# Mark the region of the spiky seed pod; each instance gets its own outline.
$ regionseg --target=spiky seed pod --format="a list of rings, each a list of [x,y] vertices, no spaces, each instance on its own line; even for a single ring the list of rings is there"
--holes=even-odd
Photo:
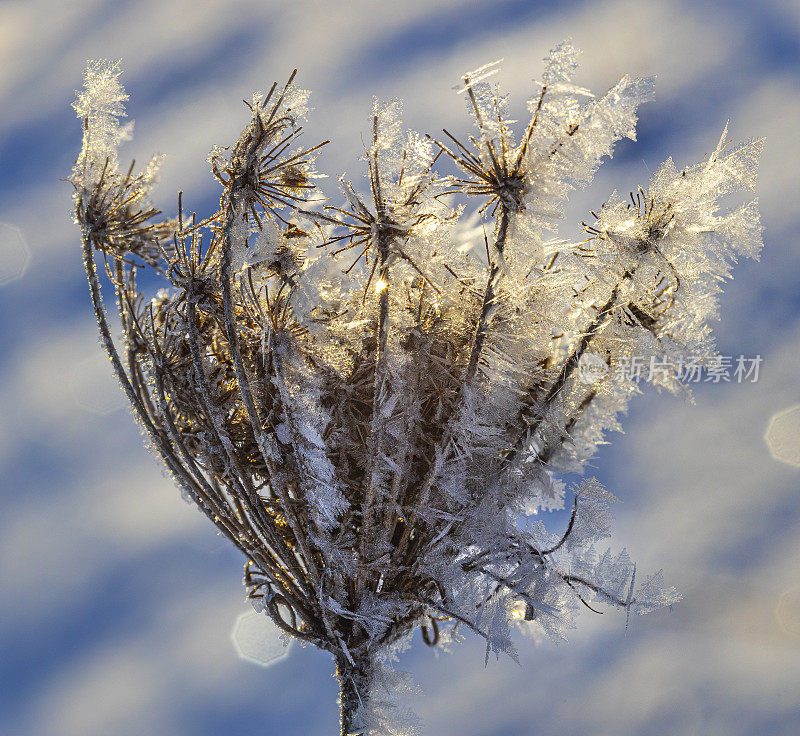
[[[116,156],[124,96],[116,65],[93,64],[75,108],[85,122],[84,145],[72,176],[91,294],[105,349],[147,435],[184,493],[243,554],[246,596],[285,633],[327,650],[335,659],[341,690],[341,734],[399,733],[382,691],[401,685],[385,664],[418,627],[425,643],[437,647],[465,627],[486,639],[486,652],[513,652],[510,624],[561,640],[579,606],[597,612],[604,603],[641,614],[679,599],[658,573],[636,586],[636,569],[628,555],[596,548],[609,534],[611,494],[591,478],[573,486],[570,518],[563,532],[548,532],[538,513],[566,505],[561,471],[580,471],[638,386],[612,373],[635,353],[651,360],[711,353],[706,322],[714,314],[716,293],[735,253],[757,254],[761,235],[754,203],[720,214],[719,197],[753,186],[758,142],[725,152],[725,136],[706,162],[678,172],[669,160],[628,203],[612,197],[595,214],[585,242],[571,245],[545,240],[568,190],[586,183],[617,140],[634,135],[637,105],[651,98],[651,82],[624,78],[605,96],[582,103],[589,93],[571,82],[577,51],[564,43],[550,53],[520,144],[515,143],[501,94],[487,83],[495,64],[465,75],[463,89],[479,132],[466,146],[448,133],[452,146],[401,133],[399,103],[373,105],[367,160],[367,195],[343,180],[344,206],[320,205],[313,195],[315,147],[294,149],[307,96],[290,81],[249,105],[250,120],[233,147],[211,151],[211,168],[223,188],[219,210],[204,220],[185,219],[180,196],[177,218],[158,223],[148,197],[154,175],[119,174]],[[482,227],[481,255],[467,254],[458,225],[464,208],[446,200],[478,198],[477,218],[494,217],[492,233]],[[113,255],[111,279],[124,335],[119,351],[104,311],[95,257]],[[142,265],[155,267],[171,288],[147,300],[137,287],[136,272]],[[461,178],[440,177],[434,167],[442,151],[467,173]],[[589,356],[603,370],[588,383],[580,368]],[[672,372],[660,384],[678,393],[681,382]]]

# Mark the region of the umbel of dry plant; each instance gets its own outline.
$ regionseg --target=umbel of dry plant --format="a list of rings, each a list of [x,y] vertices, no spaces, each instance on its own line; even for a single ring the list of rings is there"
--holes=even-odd
[[[563,43],[549,54],[520,139],[512,132],[503,97],[489,81],[496,63],[464,75],[460,88],[477,128],[469,138],[419,136],[402,131],[399,102],[375,103],[367,138],[365,187],[339,180],[345,203],[335,207],[318,193],[315,161],[323,144],[306,147],[299,141],[308,95],[290,80],[247,104],[248,124],[232,147],[213,149],[208,162],[222,189],[218,210],[204,219],[183,212],[162,220],[149,199],[159,160],[140,173],[118,166],[118,146],[127,136],[118,64],[92,61],[74,107],[83,122],[83,145],[71,178],[91,294],[103,346],[149,441],[184,493],[244,555],[246,596],[285,633],[332,653],[341,685],[341,734],[401,734],[415,730],[391,701],[402,680],[389,665],[418,627],[427,645],[445,645],[466,629],[485,639],[486,653],[513,652],[511,625],[561,641],[580,607],[618,606],[639,615],[679,599],[659,574],[641,577],[626,552],[603,551],[614,497],[592,478],[566,488],[558,474],[580,471],[638,388],[634,374],[619,369],[635,358],[663,369],[649,372],[649,381],[669,391],[683,392],[678,367],[686,355],[715,358],[707,323],[716,316],[718,291],[737,255],[758,256],[761,232],[755,203],[721,209],[721,197],[754,187],[760,141],[729,147],[725,136],[703,162],[680,169],[670,159],[629,200],[613,194],[595,210],[579,244],[551,239],[569,189],[587,184],[619,138],[634,138],[637,106],[652,98],[652,80],[625,77],[600,98],[573,83],[577,51]],[[115,297],[122,339],[117,341],[102,302],[98,263]],[[565,507],[572,508],[564,530],[547,530],[539,512]],[[153,270],[167,287],[146,298],[137,287],[137,274]],[[435,165],[448,159],[457,176],[440,176]]]

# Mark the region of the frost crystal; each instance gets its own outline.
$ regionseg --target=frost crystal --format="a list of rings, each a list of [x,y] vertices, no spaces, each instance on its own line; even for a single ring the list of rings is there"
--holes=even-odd
[[[594,210],[580,243],[552,240],[567,193],[588,183],[620,138],[635,138],[638,105],[653,98],[653,80],[624,78],[599,97],[574,83],[578,51],[562,43],[547,58],[524,131],[517,137],[505,112],[506,100],[491,83],[498,61],[464,75],[459,85],[477,129],[465,142],[446,131],[438,138],[403,131],[401,103],[374,101],[365,147],[366,183],[339,180],[344,202],[332,205],[316,190],[318,149],[298,144],[309,95],[289,80],[247,103],[249,119],[237,142],[212,149],[208,163],[222,187],[219,209],[206,219],[185,215],[180,198],[177,217],[158,221],[149,200],[158,161],[141,174],[119,171],[117,148],[127,135],[118,65],[92,61],[74,107],[84,122],[83,146],[71,178],[94,309],[111,363],[151,442],[184,493],[246,557],[244,585],[257,610],[269,616],[282,632],[333,653],[341,686],[342,734],[412,734],[415,721],[395,708],[393,696],[405,682],[389,665],[418,627],[429,646],[454,642],[465,629],[485,638],[487,654],[514,654],[513,627],[563,642],[580,608],[619,607],[630,617],[676,602],[680,596],[657,575],[640,575],[626,552],[606,548],[614,496],[591,478],[567,488],[560,473],[581,472],[640,386],[618,369],[633,357],[678,367],[686,353],[714,359],[709,323],[717,315],[717,295],[737,256],[758,257],[761,233],[755,201],[731,207],[727,197],[754,187],[760,141],[729,147],[726,133],[704,162],[681,168],[668,159],[647,186],[624,197],[613,194]],[[124,336],[121,353],[113,342],[101,298],[96,251],[108,261]],[[142,264],[152,267],[170,286],[149,300],[140,293],[135,276]],[[544,513],[567,504],[572,508],[565,529],[549,530]],[[674,369],[649,376],[658,388],[685,393]],[[442,154],[456,163],[458,176],[441,176],[435,167]],[[463,247],[469,224],[485,238],[479,250]]]
[[[121,73],[119,62],[99,61],[90,62],[85,72],[84,89],[77,93],[76,100],[73,105],[78,117],[84,119],[84,137],[82,149],[73,173],[73,181],[89,188],[97,183],[105,169],[110,172],[116,171],[118,146],[131,137],[133,124],[121,125],[120,118],[126,116],[124,104],[129,98],[119,80]]]

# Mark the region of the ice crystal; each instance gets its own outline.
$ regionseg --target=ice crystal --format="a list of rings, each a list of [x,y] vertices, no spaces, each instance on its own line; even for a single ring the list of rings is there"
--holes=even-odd
[[[737,256],[757,257],[761,236],[756,203],[729,206],[727,196],[753,188],[760,141],[729,148],[726,133],[704,162],[681,168],[668,159],[647,185],[624,197],[613,194],[594,210],[581,243],[552,240],[568,192],[587,183],[621,138],[634,138],[638,106],[653,98],[653,80],[625,77],[599,98],[574,83],[578,51],[565,43],[550,52],[519,138],[507,117],[505,98],[491,82],[497,62],[464,75],[459,86],[478,131],[464,142],[448,132],[433,138],[403,131],[400,102],[374,102],[365,146],[366,186],[341,178],[342,204],[332,204],[317,192],[319,145],[298,145],[309,95],[289,81],[248,102],[249,121],[234,145],[213,148],[208,161],[222,188],[219,209],[206,219],[185,215],[180,199],[176,218],[159,221],[149,201],[156,165],[140,174],[119,171],[118,148],[129,130],[119,124],[126,98],[116,64],[92,61],[74,107],[84,122],[83,147],[71,176],[91,293],[105,349],[145,431],[182,490],[244,555],[246,594],[283,632],[333,653],[341,682],[342,734],[410,733],[390,703],[401,682],[388,665],[418,627],[429,645],[457,641],[459,628],[485,638],[487,654],[514,654],[513,626],[562,642],[580,609],[611,605],[637,615],[675,602],[680,596],[657,575],[640,576],[626,551],[598,548],[610,535],[612,494],[591,478],[566,488],[561,472],[581,472],[640,386],[616,370],[634,355],[675,365],[687,353],[713,358],[709,323],[717,314],[717,293]],[[119,353],[103,308],[95,257],[99,251],[107,262],[124,333]],[[169,288],[146,300],[135,282],[142,263],[161,273]],[[543,511],[572,506],[565,529],[549,530]],[[676,372],[662,371],[651,382],[676,394],[684,391]],[[483,249],[464,248],[464,226],[486,232]],[[461,170],[457,177],[437,174],[437,159],[444,154]]]

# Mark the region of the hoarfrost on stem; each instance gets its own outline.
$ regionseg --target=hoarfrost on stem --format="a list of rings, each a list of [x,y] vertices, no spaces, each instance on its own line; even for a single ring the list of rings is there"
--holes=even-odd
[[[660,574],[639,577],[628,554],[606,548],[614,496],[590,477],[567,489],[559,474],[581,470],[640,387],[615,368],[635,355],[676,365],[684,354],[714,357],[708,322],[717,316],[717,295],[737,256],[757,257],[761,235],[756,202],[726,209],[725,196],[754,187],[760,141],[729,148],[726,130],[714,151],[702,162],[680,169],[670,160],[628,198],[614,194],[592,212],[585,239],[575,244],[553,239],[568,191],[586,185],[620,138],[634,139],[638,105],[653,98],[653,80],[625,77],[599,98],[574,83],[578,52],[566,42],[551,51],[529,105],[530,119],[516,138],[503,96],[491,82],[497,62],[464,75],[459,86],[477,130],[468,140],[403,132],[400,102],[374,102],[365,149],[366,185],[340,179],[343,204],[328,204],[317,189],[316,160],[322,146],[300,143],[309,96],[290,79],[247,103],[249,119],[237,142],[213,148],[208,161],[222,188],[218,210],[203,220],[185,212],[179,196],[177,216],[161,220],[150,202],[158,160],[141,173],[119,169],[118,147],[129,135],[118,63],[90,62],[75,108],[84,125],[83,145],[71,177],[91,294],[104,348],[148,438],[183,492],[244,555],[247,596],[285,633],[333,653],[341,687],[341,734],[412,733],[414,721],[391,704],[401,681],[390,665],[418,627],[429,646],[449,644],[465,629],[486,639],[486,655],[515,652],[510,629],[517,626],[562,642],[581,606],[596,612],[608,604],[639,615],[679,600]],[[102,301],[97,256],[101,256],[119,315],[123,339],[115,342]],[[141,267],[153,268],[169,287],[146,299],[136,284]],[[483,224],[484,252],[466,252],[461,231],[477,217]],[[572,508],[565,529],[549,530],[538,512],[562,508],[568,500]],[[668,371],[652,379],[658,387],[685,394],[678,375]],[[460,172],[452,177],[436,173],[440,157],[450,158]],[[581,381],[588,357],[608,367]]]

